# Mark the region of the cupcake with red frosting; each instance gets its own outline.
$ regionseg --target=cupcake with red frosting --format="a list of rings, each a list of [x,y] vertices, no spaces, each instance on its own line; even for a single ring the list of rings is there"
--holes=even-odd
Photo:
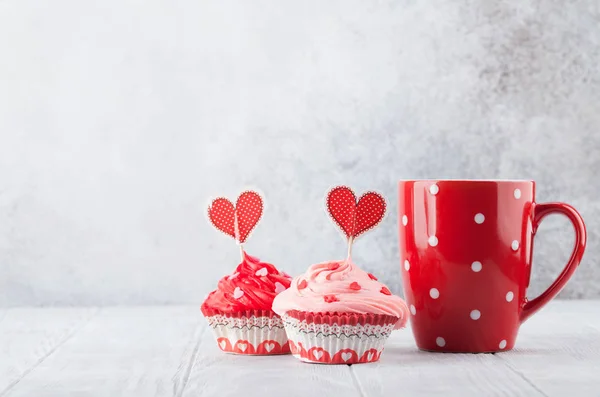
[[[373,275],[359,268],[350,258],[351,246],[354,239],[380,222],[385,213],[385,202],[382,196],[373,192],[367,192],[357,201],[353,192],[348,187],[338,187],[329,192],[327,201],[329,213],[349,239],[348,259],[326,262],[310,266],[306,273],[293,279],[291,287],[277,296],[273,303],[273,310],[282,317],[289,341],[291,353],[302,361],[331,364],[349,364],[375,362],[379,359],[387,339],[393,330],[403,328],[407,322],[408,310],[405,302],[394,294]]]
[[[290,286],[291,278],[285,273],[280,271],[272,265],[247,254],[241,247],[242,261],[231,274],[225,276],[218,282],[217,289],[210,293],[200,307],[213,331],[220,349],[226,352],[239,354],[260,355],[285,354],[290,352],[287,338],[281,317],[272,310],[273,299]],[[247,191],[240,195],[235,206],[225,198],[214,199],[208,211],[209,218],[216,228],[233,237],[241,246],[261,216],[263,207],[261,197],[257,193]]]
[[[285,290],[290,286],[291,278],[284,273],[280,272],[271,264],[262,262],[258,259],[249,255],[244,252],[242,261],[237,267],[233,273],[222,278],[218,283],[217,289],[209,294],[202,305],[201,310],[213,330],[220,348],[224,351],[242,354],[276,354],[289,353],[286,335],[281,318],[273,312],[272,307],[273,301],[277,294]]]

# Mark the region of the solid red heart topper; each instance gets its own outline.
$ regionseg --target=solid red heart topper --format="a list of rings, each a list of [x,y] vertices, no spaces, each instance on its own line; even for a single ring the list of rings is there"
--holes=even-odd
[[[376,226],[383,219],[386,209],[385,199],[378,193],[369,191],[363,194],[358,201],[353,191],[349,188],[345,186],[338,186],[329,191],[327,198],[327,209],[330,215],[346,236],[349,239],[353,239]]]
[[[263,208],[263,201],[261,196],[257,193],[253,191],[244,191],[237,199],[235,207],[229,199],[221,197],[214,199],[208,208],[208,215],[211,222],[217,229],[232,237],[240,244],[244,243],[262,216]]]

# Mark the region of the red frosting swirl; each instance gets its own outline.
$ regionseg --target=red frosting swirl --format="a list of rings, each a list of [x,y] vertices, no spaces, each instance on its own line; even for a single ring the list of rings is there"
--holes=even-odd
[[[291,282],[291,277],[284,273],[279,271],[271,264],[262,262],[258,259],[249,255],[244,252],[242,261],[231,275],[223,277],[219,282],[216,290],[210,293],[201,306],[203,312],[216,310],[221,312],[230,313],[251,310],[271,310],[273,301],[276,295],[289,287]]]

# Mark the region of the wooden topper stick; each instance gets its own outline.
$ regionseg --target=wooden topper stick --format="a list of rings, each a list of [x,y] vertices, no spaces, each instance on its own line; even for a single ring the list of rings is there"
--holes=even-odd
[[[352,248],[354,237],[350,237],[348,240],[348,248],[347,255],[347,259],[348,261],[351,257]]]

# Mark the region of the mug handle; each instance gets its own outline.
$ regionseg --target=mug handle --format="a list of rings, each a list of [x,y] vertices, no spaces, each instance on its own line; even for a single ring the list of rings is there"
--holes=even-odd
[[[566,216],[574,226],[575,236],[575,244],[572,253],[568,262],[558,277],[546,291],[536,298],[530,301],[526,300],[521,312],[520,318],[521,324],[539,310],[559,293],[574,273],[581,260],[585,249],[586,241],[586,230],[585,225],[581,216],[572,206],[564,203],[544,203],[540,204],[534,204],[532,225],[534,236],[541,221],[548,215],[555,213]]]

